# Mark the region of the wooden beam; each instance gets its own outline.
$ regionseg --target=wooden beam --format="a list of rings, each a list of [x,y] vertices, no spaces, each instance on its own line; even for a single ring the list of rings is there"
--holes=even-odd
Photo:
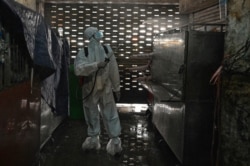
[[[162,5],[171,4],[179,4],[179,0],[148,0],[117,0],[108,1],[106,0],[75,0],[44,0],[44,3],[89,3],[87,4],[91,3],[96,4],[100,3],[115,4],[146,4],[154,5],[164,4]]]

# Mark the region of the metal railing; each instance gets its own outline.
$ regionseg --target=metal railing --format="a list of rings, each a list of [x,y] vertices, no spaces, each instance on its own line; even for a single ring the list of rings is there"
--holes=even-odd
[[[18,45],[14,40],[15,39],[11,39],[9,33],[3,31],[0,40],[0,91],[6,88],[14,85],[28,79],[30,74],[29,73],[29,67],[27,58],[23,53]]]

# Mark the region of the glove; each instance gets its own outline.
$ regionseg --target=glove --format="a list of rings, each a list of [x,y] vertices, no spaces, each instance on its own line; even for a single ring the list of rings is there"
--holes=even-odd
[[[117,101],[121,100],[120,99],[121,94],[119,90],[118,92],[115,92],[115,96]]]
[[[100,62],[97,64],[98,68],[104,68],[106,66],[107,62]]]

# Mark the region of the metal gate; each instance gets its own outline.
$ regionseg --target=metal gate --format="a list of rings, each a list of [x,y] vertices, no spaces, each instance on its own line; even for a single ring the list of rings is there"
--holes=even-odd
[[[84,29],[89,26],[94,26],[103,31],[105,36],[103,43],[110,44],[115,53],[119,67],[121,79],[121,91],[122,95],[120,103],[146,103],[147,93],[137,81],[133,80],[133,78],[139,77],[143,74],[137,71],[131,73],[125,69],[129,67],[134,67],[147,64],[147,60],[134,60],[130,57],[136,54],[151,53],[153,50],[153,41],[155,35],[167,30],[179,27],[182,21],[182,18],[179,14],[179,9],[178,5],[165,5],[121,4],[113,4],[109,3],[101,4],[60,3],[45,3],[45,19],[52,29],[56,31],[60,28],[63,32],[63,36],[69,40],[71,52],[71,63],[72,63],[79,49],[83,48],[87,42],[84,38],[83,33]]]

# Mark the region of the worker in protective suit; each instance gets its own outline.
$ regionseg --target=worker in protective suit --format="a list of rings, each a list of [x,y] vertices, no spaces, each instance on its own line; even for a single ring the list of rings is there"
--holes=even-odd
[[[83,101],[83,106],[86,124],[87,124],[88,128],[87,132],[88,136],[85,140],[82,145],[82,150],[99,150],[101,147],[99,138],[100,130],[100,113],[103,119],[104,124],[110,139],[106,147],[107,152],[112,155],[119,154],[122,150],[121,141],[119,137],[121,133],[121,129],[119,117],[114,98],[113,91],[118,101],[120,97],[120,80],[117,62],[110,46],[106,44],[107,54],[104,47],[99,41],[103,38],[103,34],[97,28],[93,27],[88,27],[84,32],[85,38],[89,40],[87,52],[83,50],[85,49],[79,51],[74,62],[74,71],[77,76],[84,76],[84,82],[82,87]]]

